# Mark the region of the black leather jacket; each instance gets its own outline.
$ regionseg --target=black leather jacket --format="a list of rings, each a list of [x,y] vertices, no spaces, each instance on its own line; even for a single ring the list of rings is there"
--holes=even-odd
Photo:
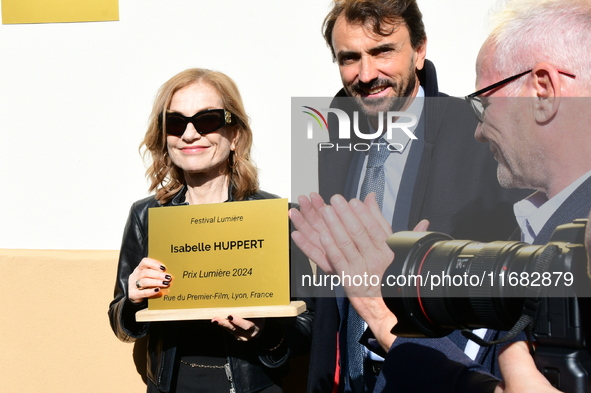
[[[148,236],[147,220],[149,208],[162,206],[152,195],[133,204],[124,230],[113,301],[110,303],[109,314],[111,326],[117,337],[124,342],[132,342],[147,335],[147,376],[162,392],[170,391],[177,348],[177,332],[182,322],[158,322],[144,323],[135,321],[135,313],[147,307],[147,301],[136,305],[128,299],[128,279],[130,275],[143,258],[147,256]],[[313,315],[313,303],[307,298],[308,311],[294,318],[282,318],[268,319],[260,337],[249,342],[238,341],[228,334],[224,343],[219,344],[225,346],[234,385],[237,393],[256,392],[279,382],[287,371],[286,362],[289,357],[304,353],[309,350]],[[291,262],[293,267],[295,254],[299,266],[303,266],[304,272],[309,263],[302,253],[292,248]],[[185,198],[186,188],[183,188],[173,199],[163,206],[186,205]],[[259,191],[244,200],[254,200],[278,198],[278,196],[263,191]],[[234,201],[230,193],[228,202]]]

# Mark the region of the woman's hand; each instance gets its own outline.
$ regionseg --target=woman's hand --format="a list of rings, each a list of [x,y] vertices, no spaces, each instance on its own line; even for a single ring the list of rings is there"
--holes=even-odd
[[[158,261],[150,258],[143,258],[139,265],[133,271],[128,280],[128,295],[131,302],[135,303],[139,303],[148,298],[158,297],[162,295],[161,288],[168,288],[172,279],[170,275],[166,273],[166,269],[164,265]]]
[[[217,324],[225,329],[235,337],[238,341],[248,341],[253,339],[260,334],[264,326],[265,322],[265,318],[258,318],[250,320],[231,315],[226,318],[214,317],[210,322]]]

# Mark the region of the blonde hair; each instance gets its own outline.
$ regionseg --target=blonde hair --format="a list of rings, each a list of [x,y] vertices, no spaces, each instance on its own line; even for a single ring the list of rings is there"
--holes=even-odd
[[[236,200],[241,200],[258,190],[258,171],[251,159],[251,151],[253,136],[238,88],[231,78],[220,72],[204,69],[194,68],[185,70],[174,76],[162,85],[157,94],[149,120],[149,125],[140,149],[144,149],[143,154],[144,158],[151,157],[151,163],[146,172],[146,176],[151,182],[149,192],[155,191],[157,200],[163,204],[171,200],[181,189],[186,183],[182,169],[174,165],[168,154],[166,135],[161,123],[175,93],[184,87],[197,83],[206,83],[219,93],[224,109],[232,113],[236,120],[236,125],[233,126],[238,136],[235,151],[230,154],[228,165],[233,195]]]

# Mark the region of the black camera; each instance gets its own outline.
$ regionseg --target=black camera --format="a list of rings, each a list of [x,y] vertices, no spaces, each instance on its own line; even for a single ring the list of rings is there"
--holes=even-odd
[[[534,359],[538,368],[554,386],[566,392],[591,392],[591,356],[588,349],[591,336],[591,281],[587,268],[587,254],[584,246],[586,219],[580,219],[557,228],[548,244],[541,246],[509,241],[500,241],[488,243],[452,239],[447,235],[435,232],[398,232],[389,237],[388,244],[396,256],[382,278],[382,294],[387,307],[399,318],[392,334],[403,337],[443,337],[455,330],[464,330],[468,335],[471,329],[486,328],[510,332],[513,336],[525,328],[531,332],[537,344]]]

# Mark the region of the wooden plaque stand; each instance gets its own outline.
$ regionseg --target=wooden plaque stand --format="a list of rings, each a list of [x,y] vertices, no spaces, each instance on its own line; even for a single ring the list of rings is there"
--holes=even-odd
[[[293,317],[303,313],[306,309],[306,304],[302,301],[293,301],[288,305],[261,306],[241,307],[228,307],[206,308],[155,310],[146,309],[136,312],[136,322],[165,321],[194,320],[206,320],[217,316],[223,317],[234,314],[243,318],[259,318],[282,317]]]

